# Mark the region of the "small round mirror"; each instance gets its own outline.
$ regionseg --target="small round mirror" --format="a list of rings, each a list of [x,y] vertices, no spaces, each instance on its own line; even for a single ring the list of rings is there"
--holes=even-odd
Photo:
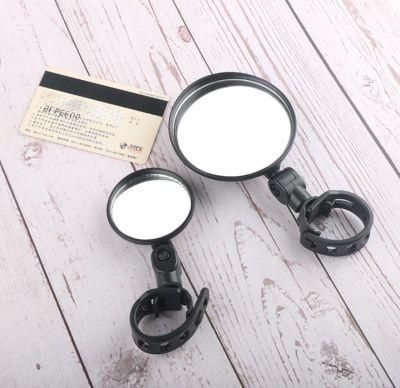
[[[143,244],[151,244],[163,240],[168,240],[177,235],[186,225],[192,216],[194,199],[191,189],[181,177],[167,170],[153,168],[140,170],[129,175],[120,181],[115,187],[109,197],[107,208],[107,214],[110,225],[120,236],[132,242]]]
[[[295,115],[289,102],[279,90],[267,82],[254,76],[240,73],[220,73],[202,78],[184,90],[175,103],[171,113],[169,124],[171,141],[178,155],[186,165],[204,176],[222,180],[242,180],[266,174],[278,166],[291,147],[295,132]]]

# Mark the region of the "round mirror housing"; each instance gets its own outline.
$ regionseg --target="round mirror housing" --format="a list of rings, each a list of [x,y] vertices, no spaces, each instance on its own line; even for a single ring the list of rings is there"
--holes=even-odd
[[[192,217],[194,206],[194,198],[192,190],[188,184],[179,176],[170,171],[158,168],[151,168],[137,171],[125,177],[115,186],[110,195],[107,206],[107,215],[109,223],[116,233],[128,241],[139,244],[148,244],[153,245],[162,241],[167,241],[179,234],[185,227]]]
[[[201,78],[186,88],[174,103],[169,120],[169,133],[172,144],[177,154],[184,163],[193,170],[206,177],[221,180],[235,181],[248,179],[263,175],[270,175],[279,168],[282,161],[289,151],[293,143],[296,131],[296,118],[290,102],[278,89],[266,81],[251,75],[240,73],[218,73]]]

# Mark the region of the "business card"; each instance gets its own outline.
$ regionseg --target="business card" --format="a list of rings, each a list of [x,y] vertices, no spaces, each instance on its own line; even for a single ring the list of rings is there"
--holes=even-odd
[[[141,164],[146,162],[159,129],[168,100],[167,96],[143,90],[53,68],[47,68],[35,93],[22,123],[20,130],[23,134],[88,151]]]

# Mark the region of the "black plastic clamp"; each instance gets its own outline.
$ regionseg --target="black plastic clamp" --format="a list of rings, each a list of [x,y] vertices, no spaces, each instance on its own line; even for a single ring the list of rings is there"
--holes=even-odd
[[[200,293],[196,304],[193,306],[192,298],[188,291],[182,287],[181,280],[181,266],[172,243],[166,242],[153,247],[152,259],[152,263],[156,276],[158,287],[147,291],[136,301],[131,310],[130,315],[130,321],[133,339],[136,344],[142,351],[153,354],[160,354],[169,352],[184,344],[194,334],[202,320],[209,298],[209,289],[203,288]],[[146,316],[152,314],[157,318],[161,312],[168,311],[180,311],[184,305],[187,309],[186,316],[186,321],[171,332],[167,334],[154,336],[146,334],[139,328],[140,321]]]
[[[366,201],[355,194],[345,191],[330,190],[317,197],[312,197],[308,192],[303,178],[293,168],[286,168],[274,174],[269,180],[269,187],[274,196],[283,204],[287,205],[294,211],[299,213],[298,221],[300,232],[300,241],[303,246],[314,252],[330,256],[341,256],[350,254],[356,252],[364,246],[369,238],[373,222],[373,213],[371,208]],[[339,208],[344,209],[353,213],[362,221],[364,227],[360,232],[349,238],[340,240],[325,238],[321,237],[321,232],[311,226],[312,222],[320,216],[330,217],[329,216],[333,208]]]
[[[355,194],[345,191],[338,191],[332,190],[326,192],[318,197],[310,199],[304,203],[300,210],[298,220],[300,231],[300,241],[303,246],[317,253],[332,256],[339,256],[348,255],[357,251],[363,247],[368,241],[373,222],[373,212],[369,205],[361,198]],[[328,218],[333,208],[340,208],[351,212],[357,216],[362,222],[364,227],[360,232],[349,238],[340,240],[323,238],[321,232],[312,227],[311,224],[315,219],[322,215]]]
[[[169,352],[179,347],[192,337],[202,320],[209,298],[209,291],[205,287],[201,291],[199,297],[194,307],[193,306],[192,299],[188,291],[178,285],[174,286],[165,286],[150,290],[143,294],[136,302],[133,306],[130,315],[130,322],[132,330],[132,336],[135,343],[142,351],[153,354],[160,354]],[[158,317],[159,313],[165,311],[180,311],[183,305],[187,307],[186,320],[183,324],[168,334],[156,336],[151,336],[142,332],[139,327],[140,322],[146,315],[153,314]]]

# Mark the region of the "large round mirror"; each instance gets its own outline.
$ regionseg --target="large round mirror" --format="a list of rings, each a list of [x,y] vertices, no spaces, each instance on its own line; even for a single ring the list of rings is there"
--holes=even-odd
[[[191,85],[179,96],[172,110],[169,124],[171,141],[179,157],[192,169],[208,177],[225,180],[242,180],[265,174],[278,166],[291,147],[295,132],[295,115],[289,102],[283,94],[272,85],[261,79],[250,75],[239,73],[221,73],[205,77]]]
[[[129,175],[117,184],[110,196],[107,207],[107,213],[110,224],[119,235],[132,242],[146,244],[152,244],[161,240],[168,240],[176,235],[185,227],[193,212],[193,195],[190,188],[183,179],[169,171],[161,169],[144,169]]]

